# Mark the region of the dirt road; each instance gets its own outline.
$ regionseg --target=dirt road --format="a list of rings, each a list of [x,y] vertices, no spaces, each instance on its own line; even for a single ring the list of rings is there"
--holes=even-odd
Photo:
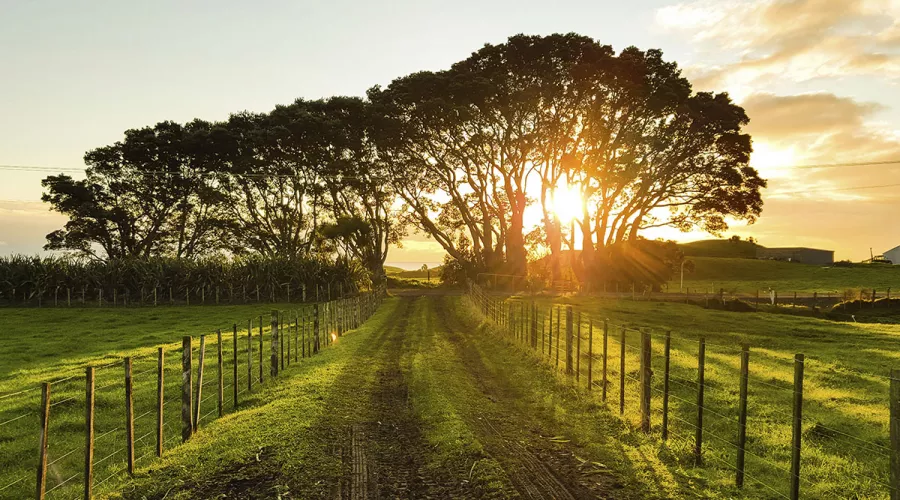
[[[355,500],[373,498],[517,498],[540,499],[646,498],[633,481],[622,483],[604,462],[622,465],[621,454],[612,450],[616,439],[598,433],[602,413],[552,376],[532,358],[504,342],[483,323],[463,296],[401,295],[387,300],[378,313],[359,330],[349,332],[318,356],[306,359],[260,391],[247,409],[210,424],[185,446],[174,449],[160,465],[141,472],[120,494],[132,499],[233,498],[313,498]]]
[[[508,372],[494,366],[505,361],[490,358],[482,345],[498,340],[475,335],[473,325],[460,315],[461,297],[403,295],[397,315],[374,337],[367,362],[374,368],[374,377],[356,402],[367,419],[354,422],[347,433],[333,428],[334,438],[351,451],[343,454],[346,472],[334,497],[339,498],[442,498],[513,497],[543,499],[613,498],[623,495],[614,477],[577,457],[575,448],[538,414],[522,406],[524,386],[508,378]],[[442,423],[428,417],[434,399],[439,399],[452,409],[447,413],[467,429],[462,446],[476,452],[457,456],[463,463],[441,462],[434,458],[447,435]],[[487,464],[490,471],[487,478],[472,480],[477,466]],[[441,381],[428,387],[428,381],[434,381],[453,378],[453,390],[443,390]],[[417,394],[409,387],[412,379],[424,394]]]

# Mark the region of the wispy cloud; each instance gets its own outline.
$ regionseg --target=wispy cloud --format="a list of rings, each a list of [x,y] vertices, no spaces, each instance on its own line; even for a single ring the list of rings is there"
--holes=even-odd
[[[660,8],[656,14],[656,22],[665,28],[689,34],[701,49],[706,48],[720,55],[730,52],[733,57],[716,65],[708,64],[699,65],[688,70],[699,88],[747,85],[760,79],[785,78],[800,81],[821,77],[833,77],[851,75],[870,75],[900,77],[900,26],[897,19],[900,14],[900,5],[889,0],[697,0]]]
[[[852,166],[833,168],[796,168],[792,165],[873,162],[900,159],[900,141],[895,130],[870,123],[869,119],[884,107],[878,103],[864,102],[826,92],[783,96],[761,92],[750,95],[742,103],[751,119],[748,131],[763,151],[790,151],[791,163],[764,165],[761,173],[771,175],[773,181],[766,193],[767,198],[799,198],[838,201],[857,201],[894,196],[892,190],[867,190],[849,191],[847,187],[877,185],[887,179],[895,181],[900,173],[900,165]]]

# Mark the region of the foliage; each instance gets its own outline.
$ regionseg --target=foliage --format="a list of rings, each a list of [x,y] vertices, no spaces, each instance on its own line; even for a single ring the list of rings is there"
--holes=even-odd
[[[683,259],[683,255],[675,242],[638,238],[609,246],[596,256],[591,268],[587,270],[590,283],[595,286],[605,282],[611,288],[617,283],[623,287],[633,285],[640,289],[648,287],[658,291],[661,285],[670,280]]]
[[[744,258],[755,259],[757,250],[761,246],[750,240],[743,241],[732,238],[727,240],[719,239],[703,240],[679,244],[679,247],[685,256],[700,257],[715,257]]]
[[[577,186],[584,201],[579,222],[583,236],[582,266],[591,268],[594,255],[603,260],[604,248],[636,240],[641,229],[670,225],[686,231],[695,228],[717,233],[727,229],[726,216],[753,222],[761,210],[760,190],[766,184],[749,165],[750,137],[740,131],[748,120],[742,108],[732,103],[726,94],[694,93],[674,63],[664,62],[660,50],[641,51],[631,46],[616,56],[611,48],[586,37],[573,35],[515,36],[501,45],[488,45],[447,71],[418,73],[395,80],[387,89],[375,88],[368,94],[389,120],[381,140],[394,161],[394,181],[398,194],[413,212],[413,221],[443,246],[472,276],[483,270],[523,275],[525,271],[525,237],[521,214],[530,202],[524,188],[530,174],[536,173],[540,180],[546,242],[555,261],[561,249],[561,224],[552,207],[561,182]],[[473,245],[467,261],[457,243],[461,234]]]
[[[208,122],[196,120],[185,125],[166,121],[151,127],[125,131],[125,140],[87,152],[85,156],[86,178],[78,181],[65,174],[47,177],[41,184],[48,190],[42,197],[53,209],[70,217],[64,228],[48,235],[47,250],[74,250],[83,255],[98,257],[96,246],[109,258],[147,257],[158,255],[193,257],[221,248],[223,243],[217,239],[227,224],[221,212],[223,192],[208,175],[212,167],[205,138],[211,126]]]
[[[0,258],[0,303],[42,305],[73,303],[80,304],[82,300],[129,303],[164,303],[189,301],[211,303],[238,303],[262,301],[301,300],[305,289],[307,300],[314,300],[318,289],[322,300],[330,293],[335,297],[341,289],[346,293],[371,287],[366,271],[353,262],[343,259],[331,261],[325,259],[269,258],[253,255],[228,260],[223,258],[181,259],[164,257],[111,259],[107,261],[88,260],[69,257],[32,257],[13,255]]]
[[[598,271],[614,257],[632,258],[619,250],[631,247],[648,258],[663,257],[637,242],[645,229],[663,226],[720,233],[729,228],[725,218],[753,222],[762,210],[760,191],[767,183],[748,165],[751,146],[745,111],[725,94],[694,91],[675,63],[664,61],[661,51],[629,47],[617,54],[608,46],[576,33],[544,36],[515,35],[499,45],[489,44],[444,71],[412,73],[369,91],[367,99],[347,97],[295,101],[264,113],[239,112],[223,122],[193,121],[184,125],[166,121],[151,127],[126,131],[124,140],[86,153],[87,179],[76,180],[64,175],[47,177],[44,201],[70,218],[65,227],[48,235],[48,250],[65,250],[99,259],[256,255],[294,259],[354,259],[378,282],[384,279],[383,267],[390,244],[399,244],[410,224],[425,232],[442,246],[470,279],[484,273],[525,276],[528,255],[537,247],[549,248],[551,281],[559,278],[559,260],[564,240],[575,249],[574,235],[562,233],[577,223],[583,236],[575,276],[623,274],[623,270]],[[576,221],[559,221],[558,204],[575,195],[582,199]],[[538,202],[544,217],[537,231],[525,227],[525,209]],[[665,263],[645,275],[658,283]],[[526,187],[540,185],[539,200]]]

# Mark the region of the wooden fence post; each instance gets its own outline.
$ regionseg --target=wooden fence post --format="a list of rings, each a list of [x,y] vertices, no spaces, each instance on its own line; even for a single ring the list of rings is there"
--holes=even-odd
[[[124,361],[125,375],[125,398],[126,420],[125,426],[126,434],[126,470],[129,475],[133,475],[134,471],[134,418],[133,395],[132,364],[132,357],[126,357]]]
[[[668,419],[670,383],[670,361],[671,339],[671,331],[666,331],[664,343],[664,368],[662,414],[662,440],[665,441],[668,439]]]
[[[247,388],[248,392],[252,392],[252,377],[253,369],[252,365],[253,361],[252,342],[252,318],[248,322],[248,328],[247,347],[248,345],[247,353],[248,357],[247,374]]]
[[[890,445],[891,446],[889,479],[890,481],[890,500],[900,500],[900,371],[891,368],[890,376],[889,399],[889,407],[890,415],[889,419]]]
[[[536,304],[532,300],[531,309],[531,342],[533,350],[536,350],[537,346],[537,323],[538,319],[537,308]]]
[[[794,363],[794,389],[792,423],[792,448],[791,471],[791,491],[790,496],[792,500],[799,500],[800,476],[801,443],[802,437],[802,414],[803,392],[804,362],[804,354],[795,354]]]
[[[651,340],[649,332],[641,331],[641,364],[640,362],[641,373],[640,377],[641,383],[641,427],[644,433],[650,433],[650,416],[651,394],[651,379],[652,375],[651,362]]]
[[[560,332],[560,322],[561,322],[559,309],[557,306],[556,323],[556,349],[555,366],[558,371],[559,363],[559,356],[560,352],[559,346],[561,333]]]
[[[625,397],[625,380],[626,358],[626,328],[622,325],[620,333],[620,370],[619,385],[620,392],[619,397],[620,415],[624,415]]]
[[[608,320],[604,319],[603,325],[602,356],[602,399],[605,403],[607,399],[607,389],[608,381],[607,376],[608,354]]]
[[[223,361],[222,338],[221,330],[219,328],[217,332],[217,409],[218,417],[222,417],[224,413],[223,411],[224,399],[224,372]]]
[[[570,376],[574,374],[573,351],[573,311],[572,306],[566,306],[566,360],[565,358],[566,366],[566,374]]]
[[[239,383],[238,374],[238,332],[236,322],[233,325],[233,374],[232,372],[233,380],[233,406],[236,410],[238,406],[238,381]]]
[[[313,324],[313,333],[314,337],[313,342],[313,353],[318,353],[319,347],[320,331],[319,308],[319,304],[315,303],[313,306],[314,323]]]
[[[301,321],[300,319],[301,324],[300,328],[301,328],[300,338],[301,344],[301,358],[305,358],[307,353],[306,352],[306,312],[304,311],[301,315]]]
[[[197,388],[195,394],[194,403],[193,429],[195,433],[199,429],[200,411],[200,407],[202,398],[203,376],[204,372],[205,350],[205,335],[201,335],[198,360],[197,379]]]
[[[553,318],[554,320],[553,312],[553,308],[554,307],[550,306],[549,311],[549,320],[547,330],[548,330],[547,351],[547,356],[549,360],[552,356],[553,336]]]
[[[282,341],[283,327],[284,323],[283,316],[276,311],[274,311],[275,328],[273,329],[277,334],[277,343],[278,345],[276,351],[280,357],[280,369],[283,370],[285,366],[284,362],[285,350],[284,342]],[[273,342],[276,342],[276,337],[273,333]],[[278,375],[277,369],[275,375]]]
[[[278,359],[279,349],[279,335],[278,328],[279,330],[278,312],[274,310],[271,314],[271,359],[270,374],[273,378],[278,375],[279,365],[278,366],[279,357]]]
[[[85,449],[84,472],[84,500],[92,500],[93,472],[94,438],[94,413],[95,367],[86,367],[85,434]]]
[[[156,429],[156,456],[161,458],[164,444],[164,432],[163,428],[164,420],[164,347],[158,347],[157,372],[157,402],[156,406],[157,410]]]
[[[577,315],[577,319],[576,323],[575,334],[577,340],[576,342],[575,365],[576,383],[580,383],[580,371],[581,349],[582,340],[581,333],[581,312],[579,311]]]
[[[182,443],[188,441],[193,432],[192,419],[192,344],[192,336],[183,336],[182,347]]]
[[[258,319],[259,325],[259,360],[259,370],[258,368],[259,376],[259,381],[261,385],[264,380],[264,348],[263,325],[262,316],[260,315]]]
[[[593,320],[589,318],[588,339],[588,356],[587,379],[587,386],[589,391],[592,391],[592,386],[593,382],[592,377],[593,349]]]
[[[299,341],[299,334],[300,326],[299,319],[299,315],[296,311],[294,314],[294,363],[298,362],[299,356],[299,348],[300,350]]]
[[[697,404],[697,412],[695,430],[695,442],[694,453],[695,465],[699,466],[702,462],[702,441],[703,419],[703,408],[705,381],[705,338],[701,337],[699,341],[698,360],[698,381]]]
[[[49,431],[49,421],[51,384],[45,381],[42,385],[40,416],[41,431],[39,443],[39,459],[37,471],[36,498],[42,500],[45,498],[47,463],[47,455]]]
[[[748,392],[749,366],[749,345],[743,344],[741,354],[740,377],[739,408],[739,422],[736,467],[736,487],[741,488],[744,483],[745,453],[746,439],[747,404]]]

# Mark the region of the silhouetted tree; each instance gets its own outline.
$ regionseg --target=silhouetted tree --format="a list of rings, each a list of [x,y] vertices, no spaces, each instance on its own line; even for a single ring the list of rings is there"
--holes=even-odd
[[[89,152],[85,155],[86,175],[85,180],[76,180],[67,175],[49,176],[41,182],[47,191],[42,197],[53,209],[70,217],[65,227],[48,235],[45,249],[71,251],[96,258],[147,257],[154,255],[193,257],[221,247],[218,238],[226,222],[221,211],[222,193],[208,175],[210,166],[201,150],[206,146],[203,138],[210,124],[197,120],[184,126],[171,122],[161,122],[155,126],[125,131],[125,140]]]

